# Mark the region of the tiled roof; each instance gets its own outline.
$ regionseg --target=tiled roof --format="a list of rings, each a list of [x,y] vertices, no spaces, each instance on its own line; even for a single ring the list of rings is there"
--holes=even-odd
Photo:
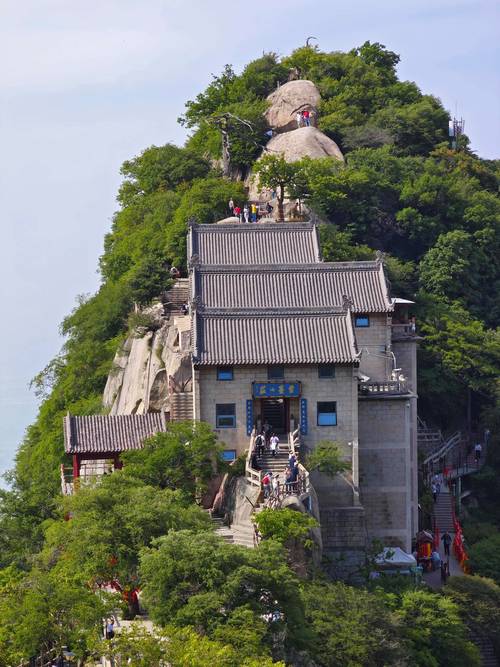
[[[357,313],[372,313],[389,312],[393,310],[393,305],[388,296],[386,282],[381,263],[373,261],[369,262],[335,263],[318,263],[305,265],[236,267],[201,267],[194,272],[196,294],[200,297],[200,304],[206,308],[292,308],[337,306],[342,304],[344,295],[352,299],[351,311]]]
[[[66,453],[90,453],[94,454],[117,453],[128,450],[141,449],[145,440],[153,435],[166,429],[165,415],[159,413],[138,414],[113,416],[105,415],[83,416],[74,416],[68,415],[64,417],[64,436]]]
[[[351,319],[348,312],[337,309],[314,309],[269,311],[264,309],[233,311],[196,312],[194,319],[194,363],[201,365],[292,364],[343,363],[356,363],[358,359]]]
[[[320,259],[317,231],[315,225],[310,223],[259,223],[255,224],[215,224],[191,225],[188,242],[189,259],[196,260],[202,265],[233,265],[272,264],[270,265],[305,263],[314,263]]]

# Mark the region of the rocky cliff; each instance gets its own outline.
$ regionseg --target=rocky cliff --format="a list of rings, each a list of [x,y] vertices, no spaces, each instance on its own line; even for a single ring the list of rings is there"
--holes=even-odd
[[[191,346],[191,324],[189,315],[183,315],[180,306],[188,298],[188,279],[180,279],[166,295],[165,304],[158,303],[143,312],[149,322],[147,326],[137,328],[131,333],[117,353],[104,390],[103,403],[112,415],[142,413],[154,411],[165,411],[172,418],[182,419],[192,417],[192,376],[190,352]]]

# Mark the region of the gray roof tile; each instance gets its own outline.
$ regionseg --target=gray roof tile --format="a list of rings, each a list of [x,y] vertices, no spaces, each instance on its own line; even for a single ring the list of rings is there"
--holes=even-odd
[[[159,432],[166,430],[166,424],[164,415],[160,413],[150,413],[146,414],[122,415],[112,416],[108,415],[76,416],[68,415],[64,417],[64,437],[66,453],[89,453],[94,454],[117,453],[128,450],[141,449],[145,440]]]
[[[194,319],[195,340],[194,345],[194,364],[205,365],[293,364],[326,363],[356,363],[358,359],[351,319],[348,311],[318,308],[299,311],[291,309],[275,311],[249,310],[237,312],[233,311],[196,312]]]
[[[337,263],[319,263],[306,265],[234,267],[201,267],[194,271],[196,293],[200,298],[200,304],[207,308],[283,308],[324,307],[342,305],[344,295],[352,298],[352,313],[389,312],[393,310],[393,304],[389,299],[386,282],[381,263],[375,262]]]
[[[188,241],[188,253],[190,259],[197,258],[200,264],[205,265],[259,264],[310,263],[316,262],[320,259],[318,238],[315,225],[308,223],[273,223],[239,224],[211,224],[191,226]]]

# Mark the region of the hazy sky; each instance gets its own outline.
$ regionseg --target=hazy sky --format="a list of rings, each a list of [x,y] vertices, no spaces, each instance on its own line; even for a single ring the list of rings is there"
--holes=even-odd
[[[0,331],[0,470],[11,466],[15,450],[36,411],[36,402],[27,387],[29,381],[57,352],[61,344],[57,326],[74,305],[76,295],[94,291],[98,285],[97,260],[114,210],[121,163],[150,145],[184,141],[184,132],[176,122],[185,101],[196,95],[227,62],[237,69],[266,50],[286,54],[314,34],[323,50],[347,50],[368,40],[380,42],[401,55],[400,77],[416,81],[423,91],[440,97],[448,109],[464,117],[473,148],[483,157],[500,158],[499,99],[499,3],[495,0],[261,0],[243,2],[239,0],[84,0],[0,0],[0,193],[1,197],[0,282],[2,313]]]

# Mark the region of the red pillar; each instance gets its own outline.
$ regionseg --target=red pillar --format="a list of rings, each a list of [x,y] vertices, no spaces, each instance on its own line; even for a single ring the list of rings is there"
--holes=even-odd
[[[81,463],[80,458],[78,454],[73,454],[73,478],[76,479],[80,477],[80,469]]]

